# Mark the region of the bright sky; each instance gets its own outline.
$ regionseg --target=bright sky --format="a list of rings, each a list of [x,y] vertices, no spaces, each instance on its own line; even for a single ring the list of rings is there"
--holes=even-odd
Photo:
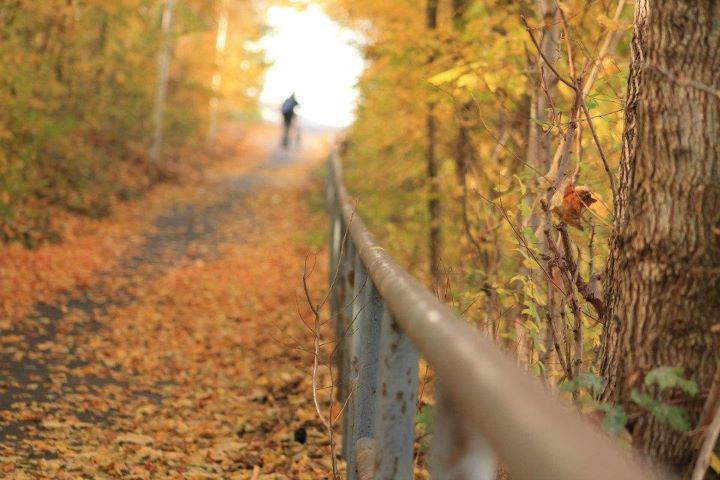
[[[285,7],[273,7],[269,9],[267,21],[272,31],[260,41],[260,46],[266,50],[266,56],[273,64],[266,74],[266,81],[260,98],[263,104],[267,106],[265,114],[273,120],[277,120],[279,105],[294,91],[301,106],[298,111],[301,117],[324,125],[345,126],[352,122],[357,93],[354,87],[364,66],[361,55],[350,43],[358,40],[357,34],[334,23],[318,6],[311,6],[303,10]]]

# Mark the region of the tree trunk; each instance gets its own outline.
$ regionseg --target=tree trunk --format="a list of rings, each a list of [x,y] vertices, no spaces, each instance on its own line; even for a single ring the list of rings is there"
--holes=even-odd
[[[153,142],[150,154],[151,161],[158,163],[162,145],[163,129],[163,118],[166,102],[170,67],[172,55],[172,23],[175,0],[165,0],[165,4],[162,19],[163,46],[159,57],[157,86],[155,104],[153,112],[153,121],[154,127]]]
[[[439,284],[440,276],[440,256],[441,242],[440,209],[438,169],[436,150],[437,146],[435,116],[435,103],[431,99],[428,103],[426,123],[427,147],[426,157],[427,161],[427,173],[429,188],[428,210],[429,214],[429,235],[428,240],[430,276],[435,287]],[[437,20],[438,0],[428,0],[426,8],[426,27],[431,33],[437,29]],[[428,63],[432,63],[435,55],[431,54]]]
[[[540,43],[543,56],[555,66],[559,55],[560,29],[558,23],[558,12],[556,0],[538,0],[537,5],[537,10],[543,26],[543,32]],[[548,109],[554,106],[554,100],[558,79],[552,71],[541,59],[537,57],[537,63],[540,67],[538,78],[539,84],[536,93],[535,115],[534,119],[542,123],[549,121]],[[548,171],[550,166],[552,142],[553,138],[551,133],[542,131],[538,123],[531,121],[528,150],[529,163],[542,172]]]
[[[619,192],[615,205],[615,223],[605,283],[606,311],[604,317],[606,329],[601,373],[609,379],[604,399],[631,407],[630,391],[641,386],[645,373],[657,366],[680,367],[699,384],[701,394],[693,397],[674,390],[663,395],[662,400],[685,408],[696,426],[720,359],[720,335],[710,329],[718,325],[720,308],[720,99],[715,92],[720,86],[720,4],[717,0],[665,0],[661,2],[638,0],[636,4]],[[686,474],[693,457],[693,436],[676,431],[644,411],[630,426],[636,448],[680,474]]]
[[[543,59],[547,59],[555,68],[559,55],[560,30],[558,24],[558,8],[555,0],[536,0],[537,15],[543,24],[543,32],[540,41],[541,54],[535,56],[537,75],[533,75],[532,79],[535,83],[532,93],[526,155],[527,163],[541,173],[550,170],[552,141],[552,134],[543,130],[540,125],[550,120],[548,110],[553,107],[558,81],[557,77]],[[514,323],[515,336],[517,344],[516,354],[520,364],[530,364],[534,361],[529,354],[532,350],[531,340],[524,325],[530,317],[524,316],[525,321]],[[540,241],[541,254],[548,255],[549,249],[547,241],[541,233],[542,216],[532,211],[528,224],[533,230],[538,232],[537,237]],[[550,279],[536,278],[538,284],[545,282],[549,306],[554,284]],[[524,201],[532,208],[535,204],[537,193],[531,192]],[[551,337],[550,326],[547,321],[543,326],[545,330],[546,345]],[[544,356],[539,357],[546,366],[553,351],[546,351]],[[550,315],[556,315],[555,309],[549,309]],[[552,224],[544,226],[552,232]],[[536,191],[540,192],[541,188],[539,184]]]
[[[210,102],[210,114],[208,131],[206,141],[206,145],[213,145],[216,140],[218,131],[220,103],[220,89],[222,82],[222,69],[224,61],[224,55],[227,41],[229,20],[229,0],[223,0],[220,9],[216,39],[214,70],[211,83],[212,95]]]

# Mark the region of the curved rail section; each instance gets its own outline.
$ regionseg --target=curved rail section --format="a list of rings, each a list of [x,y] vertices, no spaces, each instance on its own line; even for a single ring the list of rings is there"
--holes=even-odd
[[[645,480],[661,477],[636,464],[600,432],[582,420],[535,379],[522,370],[496,345],[482,336],[403,269],[379,246],[358,217],[342,180],[341,163],[336,152],[330,157],[327,191],[331,223],[331,303],[336,339],[336,361],[338,369],[338,396],[347,405],[343,418],[343,451],[349,479],[412,480],[419,354],[431,365],[437,376],[430,468],[433,479],[495,479],[495,456],[499,458],[515,479],[590,480]]]

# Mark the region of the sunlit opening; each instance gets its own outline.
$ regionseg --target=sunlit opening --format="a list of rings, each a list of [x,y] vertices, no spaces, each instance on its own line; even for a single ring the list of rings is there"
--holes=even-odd
[[[279,104],[294,91],[301,106],[298,112],[305,125],[316,124],[332,126],[346,126],[352,122],[357,95],[355,86],[363,68],[363,59],[355,46],[359,39],[357,34],[336,24],[316,5],[302,10],[286,7],[273,7],[269,9],[267,21],[271,31],[259,44],[265,49],[268,60],[274,63],[266,74],[266,81],[260,98],[263,105],[263,116],[270,120],[277,120]]]

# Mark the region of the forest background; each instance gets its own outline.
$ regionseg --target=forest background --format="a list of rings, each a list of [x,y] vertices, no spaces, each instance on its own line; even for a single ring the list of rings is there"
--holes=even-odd
[[[482,331],[507,347],[529,370],[576,401],[583,410],[596,414],[610,434],[630,436],[640,423],[656,434],[657,440],[645,440],[646,452],[674,466],[690,464],[708,412],[717,407],[718,390],[710,391],[718,358],[709,348],[701,360],[652,362],[635,372],[617,403],[608,391],[605,310],[603,287],[618,194],[623,188],[618,174],[623,150],[624,113],[629,79],[634,4],[624,1],[537,0],[365,1],[323,0],[324,7],[339,22],[359,32],[367,67],[359,83],[360,98],[356,120],[343,143],[348,185],[359,200],[358,209],[388,250]],[[210,142],[217,116],[226,117],[255,108],[265,64],[255,42],[263,33],[264,2],[211,0],[121,0],[110,3],[97,0],[10,0],[0,5],[0,109],[0,238],[30,248],[64,238],[67,214],[97,217],[109,215],[117,202],[141,195],[159,181],[181,177],[188,168],[181,152]],[[152,155],[151,146],[157,137],[158,78],[163,77],[163,51],[172,51],[162,118],[163,154]],[[717,345],[717,337],[702,331],[700,345]],[[683,85],[683,81],[659,70],[667,82]],[[219,42],[222,23],[234,25]],[[172,22],[167,21],[168,5],[173,5]]]
[[[0,4],[0,57],[3,67],[0,71],[0,195],[0,238],[33,247],[44,241],[60,241],[64,235],[64,211],[99,217],[109,214],[115,202],[138,197],[159,181],[176,178],[191,168],[181,162],[180,149],[201,146],[210,138],[213,116],[254,111],[265,66],[262,53],[253,42],[263,34],[263,6],[252,2],[206,1],[167,2],[156,0],[85,1],[57,0],[38,2],[14,0]],[[166,94],[161,103],[163,156],[149,154],[155,136],[161,54],[167,46],[173,61],[167,67]],[[162,19],[169,14],[167,32],[163,30]],[[219,27],[224,23],[223,41]]]

